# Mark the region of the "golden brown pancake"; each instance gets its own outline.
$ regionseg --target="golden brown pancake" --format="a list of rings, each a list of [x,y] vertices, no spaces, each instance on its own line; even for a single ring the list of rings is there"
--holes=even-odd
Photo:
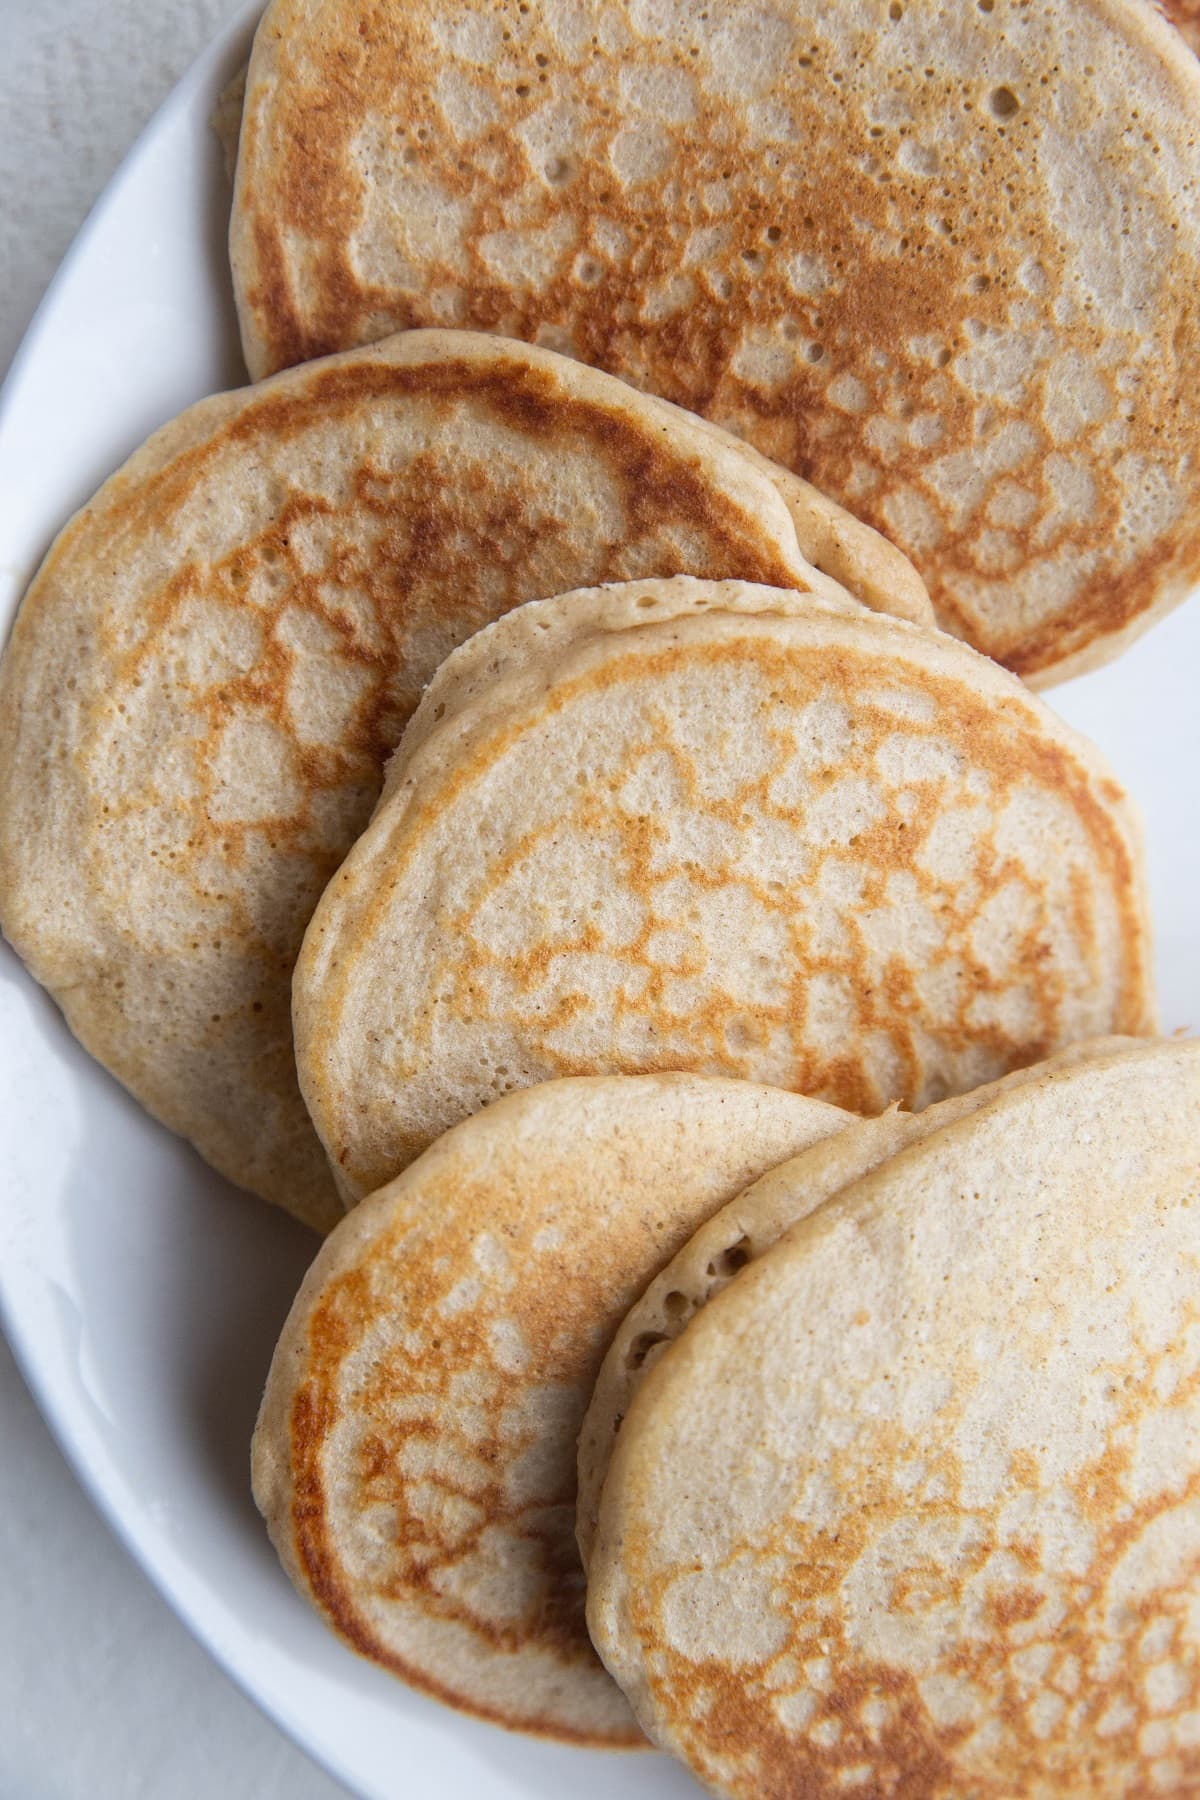
[[[893,538],[922,570],[943,624],[1030,679],[1047,683],[1107,659],[1194,587],[1200,567],[1200,219],[1195,123],[1200,114],[1200,70],[1177,36],[1140,0],[836,0],[817,9],[789,0],[544,0],[272,0],[256,37],[250,70],[230,238],[246,359],[255,375],[412,324],[481,327],[558,347],[729,426]]]
[[[940,1800],[1121,1800],[1200,1791],[1200,1637],[1196,1626],[1200,1536],[1200,1042],[1169,1042],[1101,1058],[1023,1085],[903,1153],[807,1218],[703,1308],[646,1378],[625,1421],[605,1485],[589,1583],[588,1624],[647,1733],[728,1800],[828,1800],[854,1793]]]
[[[575,1438],[608,1337],[644,1283],[709,1214],[761,1170],[842,1127],[846,1116],[817,1102],[750,1084],[670,1076],[555,1083],[502,1100],[446,1136],[401,1177],[357,1207],[323,1246],[291,1311],[273,1361],[253,1446],[254,1492],[290,1578],[344,1640],[373,1661],[454,1705],[509,1726],[571,1741],[623,1746],[642,1741],[622,1699],[594,1656],[583,1621],[584,1580],[574,1541]]]
[[[289,1010],[291,967],[318,894],[372,812],[385,762],[424,686],[450,648],[516,603],[595,581],[685,570],[831,588],[800,556],[789,510],[769,476],[709,432],[603,375],[546,352],[474,334],[416,333],[199,404],[155,436],[63,531],[25,598],[0,670],[0,919],[10,941],[62,1007],[75,1034],[143,1103],[232,1179],[326,1229],[342,1210],[296,1085]]]
[[[959,1093],[1079,1038],[1154,1030],[1155,1010],[1138,823],[1101,756],[1014,677],[953,639],[866,611],[843,611],[738,584],[680,582],[629,584],[620,617],[613,588],[541,604],[572,619],[577,636],[428,728],[427,711],[413,721],[419,741],[313,915],[296,968],[293,1011],[301,1089],[348,1198],[361,1197],[495,1094],[560,1075],[686,1069],[784,1085],[865,1113]],[[452,658],[435,685],[445,695],[456,683]],[[687,604],[674,619],[661,616],[671,592]]]

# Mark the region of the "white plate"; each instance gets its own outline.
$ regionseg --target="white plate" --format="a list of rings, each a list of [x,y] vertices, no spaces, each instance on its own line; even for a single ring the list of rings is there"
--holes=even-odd
[[[53,1007],[5,948],[0,949],[0,1307],[11,1342],[56,1437],[103,1512],[173,1607],[247,1692],[333,1773],[366,1796],[414,1795],[669,1800],[697,1792],[689,1778],[657,1757],[612,1756],[541,1745],[462,1717],[410,1691],[344,1650],[294,1594],[274,1558],[248,1492],[248,1442],[272,1346],[314,1243],[302,1230],[227,1186],[141,1111],[75,1044]],[[243,379],[225,261],[228,197],[207,119],[216,96],[245,53],[254,14],[249,9],[200,60],[146,132],[89,220],[36,318],[0,399],[0,634],[55,530],[147,432],[197,397]],[[1200,884],[1200,712],[1194,697],[1200,662],[1200,606],[1176,613],[1113,668],[1059,691],[1053,702],[1107,751],[1146,811],[1165,1026],[1200,1024],[1200,953],[1193,923]]]

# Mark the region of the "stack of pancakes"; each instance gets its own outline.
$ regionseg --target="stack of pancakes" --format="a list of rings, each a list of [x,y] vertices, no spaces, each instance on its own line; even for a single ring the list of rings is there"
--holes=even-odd
[[[1200,65],[1142,0],[837,0],[831,5],[561,0],[271,0],[236,111],[232,270],[253,387],[203,402],[155,435],[62,532],[27,593],[0,670],[0,921],[85,1046],[224,1175],[328,1234],[278,1344],[254,1443],[254,1491],[291,1578],[353,1647],[441,1698],[504,1724],[589,1744],[663,1744],[724,1795],[1181,1793],[1200,1789],[1200,1437],[1198,1045],[1159,1042],[1139,822],[1113,770],[1031,690],[1113,657],[1200,578]]]
[[[1200,1574],[1200,1345],[1195,1294],[1200,1274],[1200,1043],[1106,1039],[927,1110],[863,1120],[755,1085],[679,1075],[555,1081],[506,1098],[454,1128],[398,1178],[361,1203],[317,1255],[276,1351],[254,1442],[254,1491],[291,1578],[354,1648],[453,1705],[528,1731],[609,1747],[650,1741],[679,1755],[714,1792],[746,1799],[854,1791],[940,1795],[1193,1793],[1199,1774],[1200,1663],[1194,1625]],[[797,1152],[726,1199],[791,1139]]]

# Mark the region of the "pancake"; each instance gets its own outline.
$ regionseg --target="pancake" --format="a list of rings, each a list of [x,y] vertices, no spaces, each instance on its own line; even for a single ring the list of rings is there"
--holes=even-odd
[[[1034,682],[1052,682],[1108,659],[1194,587],[1200,569],[1200,218],[1195,140],[1200,71],[1183,42],[1142,0],[1045,0],[1039,5],[843,0],[819,8],[754,0],[545,0],[272,0],[252,48],[231,228],[231,256],[245,355],[254,375],[414,324],[489,329],[562,349],[728,426],[896,541],[923,573],[943,624]]]
[[[766,474],[678,413],[657,408],[625,385],[544,351],[468,333],[416,333],[198,405],[155,436],[64,530],[26,596],[0,671],[0,921],[14,947],[60,1004],[74,1033],[154,1114],[187,1137],[223,1174],[326,1229],[342,1212],[296,1084],[290,1022],[290,977],[305,925],[325,883],[371,815],[386,760],[429,677],[452,646],[514,604],[597,581],[693,570],[838,591],[801,558],[787,506]]]
[[[1173,1042],[1096,1060],[1018,1088],[897,1157],[807,1218],[704,1308],[646,1378],[623,1428],[604,1489],[587,1602],[591,1634],[651,1738],[683,1758],[715,1793],[746,1800],[873,1794],[1069,1797],[1194,1793],[1200,1783],[1200,1655],[1195,1622],[1200,1556],[1200,1138],[1200,1044]]]
[[[953,639],[871,613],[812,608],[732,611],[738,590],[726,587],[722,608],[594,634],[428,732],[313,914],[292,987],[297,1060],[304,1098],[348,1198],[363,1195],[495,1094],[557,1076],[683,1069],[770,1082],[871,1114],[898,1099],[913,1108],[975,1086],[1082,1037],[1153,1030],[1154,1006],[1137,828],[1121,790],[1096,751],[1006,673]]]
[[[579,1437],[577,1537],[584,1569],[589,1565],[603,1485],[619,1431],[645,1376],[701,1309],[745,1267],[767,1253],[784,1234],[833,1196],[886,1162],[892,1156],[975,1111],[1003,1093],[1059,1069],[1112,1054],[1115,1049],[1131,1046],[1135,1040],[1108,1038],[1070,1046],[1052,1058],[912,1115],[892,1109],[877,1118],[859,1121],[768,1172],[711,1217],[657,1275],[620,1325],[605,1356]]]
[[[590,1646],[583,1619],[584,1581],[574,1541],[575,1437],[608,1336],[640,1288],[706,1216],[760,1170],[841,1127],[846,1117],[820,1103],[748,1084],[669,1076],[550,1084],[501,1101],[446,1136],[406,1173],[358,1207],[323,1246],[291,1311],[272,1364],[253,1447],[253,1491],[289,1576],[341,1637],[363,1655],[453,1705],[512,1727],[584,1743],[634,1745],[641,1736]]]

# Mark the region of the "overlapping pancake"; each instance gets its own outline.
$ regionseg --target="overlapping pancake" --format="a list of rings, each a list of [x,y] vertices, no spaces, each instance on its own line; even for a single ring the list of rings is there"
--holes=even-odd
[[[709,428],[721,442],[748,457],[772,480],[789,510],[801,550],[807,560],[871,609],[920,624],[936,625],[937,620],[928,590],[914,563],[888,538],[794,472],[757,451],[747,440],[710,422]],[[700,416],[687,411],[689,420]]]
[[[509,606],[584,583],[685,570],[832,589],[800,556],[789,511],[769,476],[702,426],[564,358],[496,338],[419,332],[198,405],[153,438],[62,533],[26,596],[0,674],[0,917],[7,937],[59,1002],[78,1037],[158,1116],[187,1136],[224,1173],[322,1227],[341,1215],[335,1190],[296,1086],[289,1011],[290,972],[312,905],[374,807],[384,765],[423,687],[449,649]]]
[[[807,592],[782,590],[738,581],[714,582],[686,576],[621,583],[564,594],[518,607],[472,636],[441,664],[429,683],[385,771],[383,798],[403,784],[419,750],[436,734],[436,751],[420,761],[420,779],[459,763],[480,731],[505,718],[515,706],[544,692],[548,676],[574,651],[605,634],[663,624],[709,612],[802,614],[813,608],[855,616],[862,610],[832,582],[813,571]]]
[[[906,1148],[978,1109],[1000,1095],[1054,1071],[1131,1047],[1135,1039],[1106,1038],[1073,1045],[1047,1060],[911,1115],[892,1109],[877,1118],[858,1121],[765,1174],[703,1224],[688,1243],[658,1273],[615,1333],[597,1379],[579,1437],[577,1539],[585,1571],[589,1565],[603,1485],[619,1431],[645,1376],[696,1315],[739,1271],[768,1252],[785,1233],[828,1200]]]
[[[682,1757],[715,1793],[747,1800],[875,1794],[1070,1797],[1192,1794],[1200,1783],[1200,1650],[1195,1621],[1200,1558],[1200,1044],[1171,1042],[1092,1061],[1016,1089],[901,1154],[809,1217],[702,1309],[647,1377],[625,1422],[604,1488],[587,1598],[591,1634],[651,1738]]]
[[[249,74],[230,238],[246,360],[255,375],[412,324],[478,327],[553,345],[730,426],[891,536],[919,565],[945,625],[1034,681],[1056,680],[1109,657],[1193,587],[1200,567],[1200,215],[1194,121],[1200,116],[1200,69],[1177,35],[1141,0],[921,0],[833,0],[817,9],[794,0],[544,0],[272,0],[256,37]]]
[[[559,1075],[681,1068],[771,1082],[871,1113],[898,1099],[913,1107],[968,1089],[1081,1037],[1153,1030],[1154,1008],[1137,830],[1121,790],[1096,752],[1010,675],[954,640],[864,611],[851,615],[784,597],[777,613],[730,583],[716,608],[639,626],[636,584],[624,628],[588,632],[481,703],[450,713],[403,763],[386,799],[317,907],[296,968],[293,1012],[304,1097],[348,1196],[362,1195],[494,1094]],[[579,620],[612,597],[575,597]]]
[[[447,1135],[401,1177],[357,1207],[322,1247],[292,1310],[273,1361],[253,1447],[254,1493],[292,1581],[354,1649],[449,1703],[517,1728],[582,1742],[622,1745],[641,1741],[626,1706],[592,1651],[583,1621],[584,1579],[574,1540],[575,1438],[608,1337],[642,1285],[704,1219],[758,1172],[844,1125],[838,1110],[775,1090],[690,1076],[559,1082],[504,1099]]]

